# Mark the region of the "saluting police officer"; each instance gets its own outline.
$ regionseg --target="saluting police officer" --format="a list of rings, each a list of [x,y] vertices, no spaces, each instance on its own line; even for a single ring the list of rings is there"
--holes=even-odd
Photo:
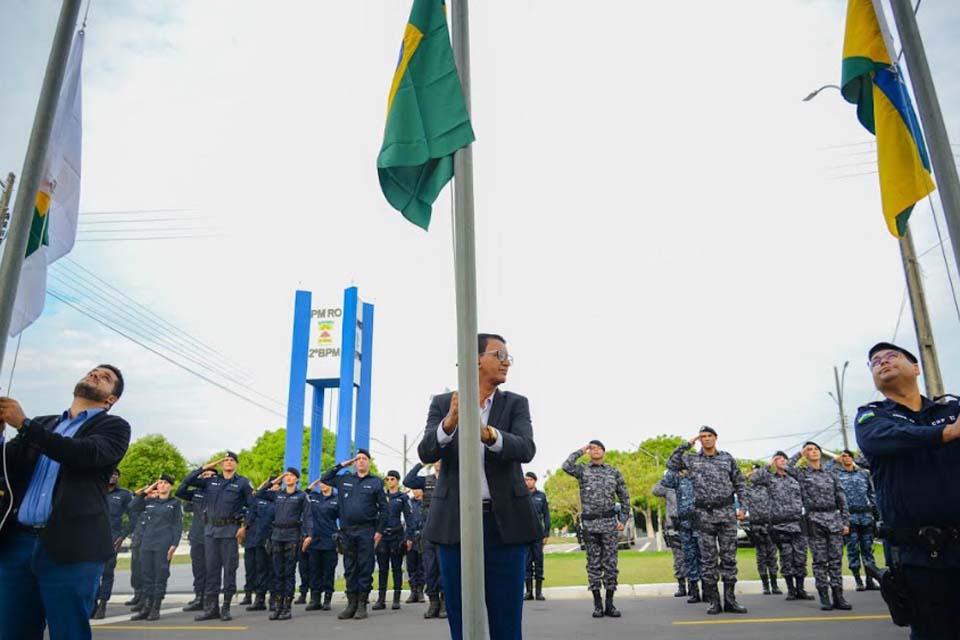
[[[743,496],[747,485],[734,457],[716,448],[717,433],[712,427],[703,426],[696,437],[678,447],[671,455],[667,462],[667,468],[677,471],[687,469],[694,487],[697,524],[702,565],[702,576],[704,599],[711,603],[708,614],[715,615],[724,611],[734,613],[747,613],[746,609],[737,602],[735,595],[737,575],[736,557],[737,517],[743,516],[734,509],[735,495]],[[698,440],[702,446],[698,455],[685,455]],[[721,608],[718,582],[721,575],[724,583],[724,600]]]
[[[312,531],[312,520],[309,501],[305,493],[298,487],[300,476],[299,469],[290,466],[284,474],[272,480],[268,480],[263,483],[256,494],[257,498],[274,502],[275,509],[272,531],[270,539],[273,580],[278,589],[280,598],[277,608],[269,617],[270,620],[289,620],[292,616],[291,608],[294,600],[297,561],[301,552],[310,546]]]
[[[577,479],[580,487],[582,535],[586,544],[588,588],[592,592],[594,601],[593,618],[620,617],[621,613],[613,604],[614,593],[618,583],[618,532],[623,530],[632,511],[627,487],[620,471],[605,463],[605,446],[598,440],[591,440],[589,444],[571,453],[561,467],[565,472]],[[590,459],[589,464],[576,464],[577,459],[586,454]],[[601,586],[606,587],[606,603],[601,598]],[[620,507],[619,515],[616,509],[618,499]]]
[[[427,610],[424,614],[424,619],[445,619],[447,615],[442,590],[442,586],[436,545],[421,535],[416,537],[414,543],[419,545],[424,577],[424,584],[429,602]],[[403,481],[404,486],[416,490],[422,491],[422,502],[418,533],[425,527],[430,511],[430,506],[437,482],[441,467],[439,460],[432,465],[434,473],[427,475],[420,475],[423,464],[419,462],[410,469]]]
[[[206,517],[204,535],[206,570],[204,608],[203,613],[195,617],[196,622],[219,618],[225,621],[232,620],[231,609],[232,599],[236,591],[236,574],[239,563],[239,546],[246,533],[244,521],[253,493],[249,479],[236,473],[238,455],[228,450],[224,457],[192,472],[184,482],[189,486],[204,489],[203,511]],[[215,470],[217,466],[221,466],[221,473],[207,478],[201,478],[205,471]],[[223,607],[219,607],[219,595],[222,580],[223,587]]]
[[[399,490],[400,474],[395,470],[389,470],[386,475],[386,496],[387,508],[386,523],[382,538],[376,548],[376,556],[378,568],[378,599],[371,609],[380,610],[385,608],[386,593],[388,586],[388,573],[392,568],[394,593],[391,609],[401,609],[400,599],[402,587],[403,558],[406,550],[405,524],[409,529],[411,517],[409,497]]]
[[[267,609],[266,594],[270,590],[270,612],[277,611],[279,596],[279,587],[273,579],[270,553],[269,548],[275,513],[274,501],[254,496],[246,516],[246,535],[244,536],[245,596],[250,593],[254,594],[253,602],[246,607],[246,611],[263,611]],[[248,599],[245,597],[241,604]]]
[[[318,479],[308,486],[308,495],[311,505],[311,513],[313,524],[313,536],[308,550],[309,582],[311,601],[306,607],[307,611],[318,610],[329,611],[334,587],[335,575],[338,559],[334,537],[339,531],[338,520],[340,516],[339,500],[331,485],[323,483]],[[314,490],[318,483],[320,487],[319,492]],[[320,598],[323,593],[322,605]]]
[[[340,536],[343,549],[346,583],[347,607],[338,615],[338,619],[363,619],[367,617],[367,607],[371,590],[375,548],[381,541],[386,523],[387,506],[383,480],[369,472],[371,455],[366,449],[358,448],[355,457],[336,465],[321,476],[321,481],[336,488],[339,496],[341,529]],[[338,474],[353,464],[357,465],[355,473]]]
[[[201,488],[191,487],[182,482],[175,492],[176,497],[185,501],[184,511],[193,514],[188,535],[193,583],[194,598],[181,609],[186,612],[203,610],[203,602],[206,571],[204,549],[204,533],[205,519],[203,511],[203,500],[204,494]],[[207,471],[200,475],[205,478],[215,475],[215,471]]]
[[[838,459],[839,463],[831,468],[836,474],[845,495],[850,515],[849,533],[844,538],[847,551],[848,565],[855,579],[857,591],[878,590],[879,588],[870,573],[866,573],[866,586],[862,581],[860,573],[861,564],[868,566],[875,565],[874,550],[874,530],[875,526],[874,513],[876,502],[872,480],[868,471],[856,466],[853,452],[845,449]]]
[[[107,497],[111,532],[114,548],[113,555],[106,560],[100,582],[95,610],[90,618],[95,619],[104,619],[107,603],[111,597],[117,561],[117,554],[127,533],[127,527],[124,523],[124,519],[128,517],[129,506],[133,499],[133,494],[129,491],[118,486],[121,473],[119,469],[114,469],[107,486]]]
[[[180,541],[182,530],[182,512],[180,501],[170,494],[176,479],[167,474],[161,474],[160,478],[152,484],[148,493],[156,489],[156,497],[147,499],[141,494],[134,498],[134,502],[143,502],[143,515],[144,523],[140,547],[143,584],[143,602],[140,611],[130,619],[153,621],[158,620],[161,603],[165,595],[170,572],[169,567],[176,549]]]
[[[893,573],[881,580],[881,589],[897,625],[910,624],[913,638],[920,640],[939,638],[956,638],[960,623],[960,590],[957,585],[960,568],[960,483],[957,478],[960,467],[960,399],[949,394],[932,400],[920,394],[917,382],[920,371],[915,355],[897,345],[881,342],[869,349],[868,360],[874,383],[886,400],[866,404],[858,410],[855,429],[858,445],[869,462],[883,526],[881,533],[886,542],[887,562]],[[899,600],[907,602],[907,611],[896,605]]]
[[[545,600],[542,591],[542,587],[544,579],[544,558],[543,549],[549,535],[551,527],[551,521],[547,497],[545,493],[537,489],[537,475],[529,470],[525,475],[525,483],[531,494],[531,498],[541,530],[541,539],[536,540],[529,545],[527,557],[525,600]]]

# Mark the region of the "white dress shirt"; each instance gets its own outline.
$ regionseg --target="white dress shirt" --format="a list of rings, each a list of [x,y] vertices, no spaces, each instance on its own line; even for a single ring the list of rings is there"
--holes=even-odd
[[[482,471],[483,467],[485,452],[485,448],[495,453],[502,451],[503,445],[502,439],[499,429],[493,428],[497,438],[493,443],[480,448],[481,464]],[[442,419],[437,429],[437,437],[438,443],[441,448],[451,443],[458,429],[459,425],[455,427],[452,433],[448,434],[443,430],[443,421]],[[487,425],[495,393],[485,401],[480,409],[480,422],[481,426]],[[485,471],[481,475],[481,496],[482,500],[491,500],[491,497]],[[480,437],[478,433],[476,437]]]

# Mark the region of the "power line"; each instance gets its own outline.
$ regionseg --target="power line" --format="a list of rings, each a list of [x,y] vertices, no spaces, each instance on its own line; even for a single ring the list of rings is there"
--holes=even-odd
[[[114,242],[145,241],[188,240],[219,238],[224,237],[224,234],[215,234],[213,235],[194,235],[172,236],[139,237],[119,238],[78,238],[76,242]]]
[[[84,226],[89,225],[115,225],[125,223],[137,224],[144,223],[178,221],[176,222],[187,221],[193,221],[206,220],[209,218],[197,216],[191,217],[178,217],[156,218],[129,219],[125,220],[105,220],[101,219],[95,220],[79,220],[79,224]]]
[[[87,211],[79,212],[79,216],[117,215],[124,215],[131,214],[135,215],[142,214],[177,212],[192,212],[198,210],[193,208],[168,208],[166,209],[144,209],[122,210],[92,211]]]

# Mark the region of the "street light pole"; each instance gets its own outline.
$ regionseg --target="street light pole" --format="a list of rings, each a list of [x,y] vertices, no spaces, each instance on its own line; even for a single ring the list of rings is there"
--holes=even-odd
[[[840,422],[840,427],[843,441],[844,449],[850,449],[849,444],[845,414],[843,406],[843,394],[845,374],[850,361],[846,361],[843,366],[842,374],[838,372],[838,368],[835,366],[833,367],[835,379],[836,395],[830,394],[834,399],[838,406]]]

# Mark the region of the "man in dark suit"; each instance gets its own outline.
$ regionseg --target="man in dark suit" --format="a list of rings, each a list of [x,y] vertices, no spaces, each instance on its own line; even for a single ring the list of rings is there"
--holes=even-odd
[[[540,539],[541,533],[520,464],[533,460],[535,450],[528,402],[525,397],[496,389],[505,381],[512,362],[503,337],[493,334],[478,334],[479,389],[480,413],[483,471],[481,477],[484,553],[485,595],[491,640],[521,639],[526,548],[532,541]],[[422,536],[437,545],[451,634],[455,640],[462,638],[461,575],[460,569],[459,423],[458,395],[454,392],[435,396],[431,404],[424,435],[418,448],[419,457],[425,464],[441,460],[444,470],[437,482],[430,514]]]
[[[109,512],[105,496],[109,479],[128,448],[131,431],[128,422],[107,412],[122,395],[124,383],[120,370],[110,365],[99,365],[76,384],[71,408],[58,415],[28,418],[18,402],[10,398],[0,398],[0,431],[6,424],[20,433],[6,445],[8,480],[13,497],[10,513],[0,508],[0,630],[0,639],[40,640],[48,624],[50,640],[91,638],[89,620],[104,564],[114,551]]]

